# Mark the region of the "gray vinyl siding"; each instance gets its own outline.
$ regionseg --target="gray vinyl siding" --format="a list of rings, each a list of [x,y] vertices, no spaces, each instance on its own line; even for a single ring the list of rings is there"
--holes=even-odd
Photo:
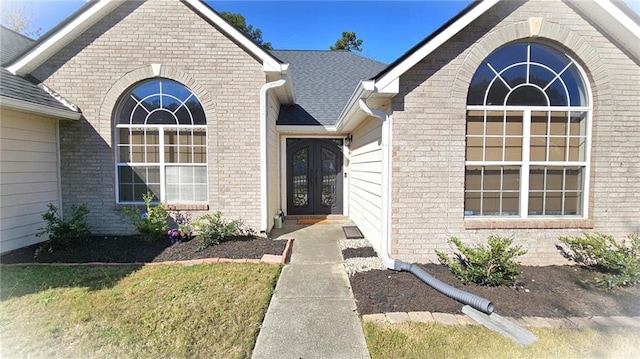
[[[381,141],[381,120],[374,118],[369,118],[352,133],[353,139],[350,149],[349,172],[349,216],[372,244],[376,250],[380,250],[382,237],[381,233],[382,177],[382,149],[380,145]]]
[[[45,225],[41,216],[47,209],[47,204],[52,203],[59,208],[59,171],[57,155],[57,121],[52,119],[2,108],[0,114],[0,253],[37,243],[45,239],[36,237],[36,232]]]

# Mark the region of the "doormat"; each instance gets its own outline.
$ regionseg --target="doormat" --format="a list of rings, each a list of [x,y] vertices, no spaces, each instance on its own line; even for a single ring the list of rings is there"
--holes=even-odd
[[[298,224],[303,225],[325,224],[329,224],[330,223],[328,219],[319,219],[315,218],[317,219],[300,219],[298,220]]]
[[[364,236],[358,228],[357,226],[343,226],[343,230],[345,234],[346,239],[360,239],[364,238]]]

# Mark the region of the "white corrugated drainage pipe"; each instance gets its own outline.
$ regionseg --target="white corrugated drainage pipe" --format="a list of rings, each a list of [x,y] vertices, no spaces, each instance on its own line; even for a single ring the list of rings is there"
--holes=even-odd
[[[390,205],[390,192],[391,170],[390,165],[391,121],[391,117],[384,112],[379,110],[370,108],[366,103],[364,99],[359,99],[359,105],[360,109],[367,114],[382,120],[381,146],[382,148],[382,216],[382,232],[381,255],[383,262],[387,268],[398,271],[408,271],[439,292],[447,296],[487,314],[491,314],[494,309],[494,305],[488,300],[448,285],[442,282],[429,274],[416,264],[408,263],[390,257],[390,234],[389,227],[391,215],[389,215]]]

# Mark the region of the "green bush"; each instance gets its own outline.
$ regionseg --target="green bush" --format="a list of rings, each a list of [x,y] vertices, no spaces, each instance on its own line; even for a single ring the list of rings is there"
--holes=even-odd
[[[136,229],[142,236],[145,241],[152,242],[166,237],[168,229],[167,219],[168,214],[161,204],[155,205],[151,204],[155,196],[152,192],[147,192],[143,197],[146,208],[145,212],[135,208],[127,208],[123,209],[123,213],[129,218]]]
[[[518,265],[514,259],[519,256],[524,255],[527,251],[519,245],[512,246],[513,242],[512,238],[496,236],[488,236],[488,246],[481,245],[473,247],[464,244],[459,238],[453,237],[449,239],[449,243],[455,245],[459,253],[455,253],[453,259],[441,251],[435,251],[441,263],[445,265],[465,284],[471,282],[486,286],[497,286],[507,284],[513,285],[522,279],[523,274]]]
[[[585,233],[580,237],[559,237],[560,241],[569,247],[569,252],[559,246],[565,257],[583,266],[595,269],[605,275],[594,278],[594,284],[598,287],[608,290],[618,287],[632,286],[640,282],[640,236],[636,234],[628,236],[629,243],[625,240],[618,242],[613,236],[600,233]]]
[[[88,207],[84,204],[77,206],[73,205],[71,208],[71,216],[70,220],[66,221],[59,215],[58,208],[50,202],[47,206],[48,210],[42,215],[42,219],[47,223],[45,227],[40,228],[36,236],[40,237],[46,235],[47,239],[44,245],[40,247],[36,254],[45,249],[51,252],[56,248],[69,244],[70,240],[83,238],[91,235],[90,228],[85,219],[89,212]]]
[[[214,214],[206,214],[198,218],[190,224],[201,242],[198,250],[201,250],[210,246],[217,245],[225,241],[243,234],[243,223],[239,220],[234,220],[228,221],[222,218],[222,212],[218,211]]]

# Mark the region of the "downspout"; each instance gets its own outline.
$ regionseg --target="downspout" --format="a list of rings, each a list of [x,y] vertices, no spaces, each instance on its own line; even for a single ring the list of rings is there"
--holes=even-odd
[[[267,94],[270,89],[282,86],[286,83],[286,79],[280,79],[275,81],[266,83],[261,87],[260,94],[260,160],[261,182],[261,221],[260,232],[265,234],[268,230],[268,199],[267,194],[268,190],[267,155],[267,112],[268,103],[267,98]]]
[[[382,120],[381,138],[382,156],[382,170],[383,174],[382,179],[382,234],[381,253],[382,261],[387,268],[398,271],[408,271],[439,292],[462,303],[488,314],[492,313],[494,309],[494,305],[488,300],[448,285],[442,282],[429,274],[416,264],[404,262],[400,260],[391,258],[390,251],[391,235],[389,230],[391,217],[389,212],[390,208],[390,194],[391,168],[390,163],[391,117],[386,113],[379,110],[370,108],[366,103],[364,99],[360,99],[358,103],[360,108],[364,113]]]

